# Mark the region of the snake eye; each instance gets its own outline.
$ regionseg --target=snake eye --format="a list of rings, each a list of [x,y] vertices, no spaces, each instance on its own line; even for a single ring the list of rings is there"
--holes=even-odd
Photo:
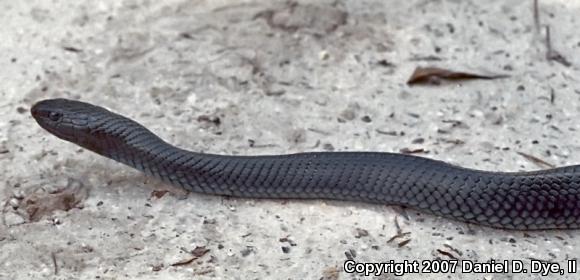
[[[59,121],[62,116],[63,115],[59,112],[50,112],[48,116],[50,120],[54,121],[56,121],[54,122]]]

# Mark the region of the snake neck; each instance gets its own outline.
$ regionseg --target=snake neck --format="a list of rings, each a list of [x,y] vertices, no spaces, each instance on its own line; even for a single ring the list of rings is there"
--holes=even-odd
[[[162,164],[164,161],[164,157],[178,152],[192,154],[192,153],[179,149],[166,142],[143,126],[127,118],[112,113],[111,116],[104,116],[91,125],[90,132],[87,136],[81,136],[74,142],[98,154],[103,156],[125,164],[143,171],[143,164],[154,165]]]

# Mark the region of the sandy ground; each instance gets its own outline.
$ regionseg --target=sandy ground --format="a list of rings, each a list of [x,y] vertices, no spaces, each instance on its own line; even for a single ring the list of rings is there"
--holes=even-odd
[[[266,1],[31,1],[0,1],[0,109],[0,155],[2,219],[0,226],[0,279],[364,279],[363,275],[345,273],[343,263],[350,258],[358,262],[381,262],[411,260],[522,260],[528,269],[530,260],[554,261],[567,270],[567,261],[580,256],[580,231],[504,231],[461,223],[397,207],[321,201],[274,201],[234,199],[179,193],[133,170],[54,138],[37,126],[27,111],[34,102],[48,97],[66,97],[93,102],[138,120],[170,142],[193,151],[249,155],[331,150],[399,151],[403,149],[425,149],[420,155],[474,168],[506,171],[529,170],[547,167],[520,154],[532,155],[554,165],[580,163],[580,83],[580,34],[580,1],[539,1],[539,24],[535,22],[532,1],[308,1],[291,3]],[[416,66],[432,66],[483,73],[506,74],[509,78],[411,87],[405,83]],[[407,274],[400,277],[388,272],[375,279],[533,279],[579,279],[577,272],[561,275],[470,273]],[[550,26],[552,59],[546,59],[545,26]]]

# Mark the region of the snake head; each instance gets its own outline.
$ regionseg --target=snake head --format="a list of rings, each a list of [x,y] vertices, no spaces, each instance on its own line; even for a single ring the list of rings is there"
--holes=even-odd
[[[149,144],[153,141],[164,142],[159,138],[141,125],[129,119],[114,113],[102,107],[79,101],[64,99],[46,99],[38,102],[32,106],[31,111],[32,116],[40,126],[52,134],[62,139],[76,144],[99,154],[110,157],[115,157],[123,153],[119,149],[123,151],[134,148],[134,145],[130,144],[128,137],[138,135],[147,139]]]
[[[91,130],[90,125],[91,121],[94,117],[95,108],[103,109],[83,102],[65,99],[46,99],[38,102],[32,106],[31,113],[33,117],[41,127],[60,138],[83,146],[89,145],[89,141]]]

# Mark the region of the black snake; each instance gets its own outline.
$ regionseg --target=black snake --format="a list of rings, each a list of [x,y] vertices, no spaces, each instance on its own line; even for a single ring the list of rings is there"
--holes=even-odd
[[[254,198],[334,199],[406,206],[453,219],[492,227],[510,229],[565,229],[578,228],[580,224],[580,165],[530,172],[489,172],[459,167],[440,161],[409,155],[373,152],[321,152],[260,156],[232,156],[195,153],[172,146],[135,121],[109,111],[101,107],[82,102],[64,99],[51,99],[38,102],[31,109],[31,113],[40,126],[58,137],[81,146],[99,154],[125,164],[168,183],[199,193]]]

